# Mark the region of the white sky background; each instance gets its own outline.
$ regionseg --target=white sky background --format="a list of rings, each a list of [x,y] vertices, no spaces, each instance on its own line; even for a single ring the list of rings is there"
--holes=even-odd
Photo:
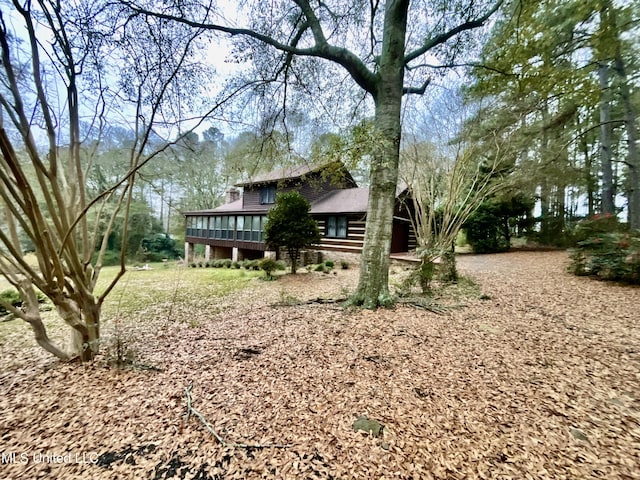
[[[430,135],[435,138],[449,135],[453,127],[457,125],[460,120],[459,115],[449,115],[443,114],[442,105],[448,105],[447,97],[458,88],[459,83],[465,79],[458,74],[454,72],[438,79],[430,86],[424,98],[418,100],[414,97],[407,97],[403,114],[405,124],[410,125],[414,117],[408,113],[415,109],[418,104],[425,109],[421,116],[429,118]],[[203,58],[207,63],[214,66],[216,70],[216,76],[212,79],[208,89],[211,98],[221,91],[225,79],[239,73],[244,67],[230,59],[233,41],[228,35],[217,33],[208,35],[210,39],[210,48],[202,52]],[[212,125],[220,129],[228,136],[242,130],[246,130],[257,123],[255,112],[245,111],[246,118],[239,119],[240,125],[226,125],[222,119],[204,122],[197,130],[198,134]],[[238,2],[223,0],[217,3],[225,22],[234,26],[246,26],[246,16],[238,8]],[[12,24],[16,36],[25,38],[24,26],[15,12],[3,8],[4,13],[8,18],[7,23]],[[38,33],[41,41],[45,44],[51,37],[50,32],[42,31]],[[64,90],[61,84],[56,83],[60,94],[59,98],[64,99]],[[125,112],[119,111],[119,106],[113,105],[113,113],[125,113],[128,118],[133,118]],[[432,57],[425,60],[430,63],[437,63],[437,59]],[[65,111],[65,105],[57,104],[58,111]],[[315,105],[310,99],[310,112]],[[331,119],[327,119],[327,126],[331,126]],[[168,132],[169,137],[173,134]]]
[[[226,80],[239,73],[246,67],[234,61],[231,57],[233,39],[227,34],[209,32],[205,34],[208,38],[209,48],[198,53],[205,63],[214,67],[216,74],[207,87],[208,98],[203,99],[202,110],[206,110],[208,106],[205,102],[210,102],[223,90]],[[218,128],[229,137],[243,130],[251,130],[261,119],[256,117],[257,112],[249,108],[243,111],[243,118],[214,118],[205,122],[195,130],[200,134],[212,125]],[[344,126],[336,123],[329,112],[322,109],[321,102],[310,98],[302,99],[304,111],[311,117],[325,124],[325,131],[338,131]],[[222,22],[228,25],[242,27],[247,25],[247,16],[239,9],[237,1],[221,0],[217,4]],[[66,101],[64,86],[60,78],[52,72],[47,76],[48,88],[58,91],[50,97],[59,101],[54,106],[58,113],[61,120],[66,110],[65,104],[60,102]],[[122,105],[123,104],[108,104],[108,113],[114,121],[126,127],[131,125],[135,114],[131,109]],[[16,36],[23,39],[27,38],[25,27],[20,16],[11,8],[3,8],[4,13]],[[44,48],[52,41],[52,33],[45,28],[39,27],[38,37]],[[457,83],[456,75],[452,73],[449,83],[447,77],[439,80],[440,85],[444,85]],[[91,119],[95,112],[89,107],[85,112],[85,119]],[[176,137],[177,131],[164,131],[168,138]],[[430,88],[430,95],[437,94],[438,86],[434,84]],[[372,101],[368,98],[368,115],[372,114]],[[197,112],[184,112],[184,117],[197,116]],[[338,70],[346,79],[349,74],[344,70]],[[183,129],[194,125],[195,121],[188,122]],[[404,105],[414,104],[413,99],[409,99]],[[437,63],[436,58],[428,58],[429,62]],[[60,138],[60,143],[64,145],[64,138]],[[3,7],[8,4],[3,1]],[[43,63],[47,59],[43,57]]]

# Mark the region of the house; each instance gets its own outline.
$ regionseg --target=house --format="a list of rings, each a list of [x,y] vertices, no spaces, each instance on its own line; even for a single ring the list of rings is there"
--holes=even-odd
[[[321,242],[312,248],[317,251],[350,254],[361,254],[363,243],[369,188],[359,188],[351,175],[341,162],[334,162],[320,166],[315,165],[284,169],[255,177],[251,182],[239,183],[227,190],[224,204],[214,209],[186,212],[185,255],[188,261],[192,261],[195,244],[204,244],[206,260],[229,258],[235,260],[254,259],[269,255],[277,256],[277,252],[269,252],[264,241],[264,227],[268,210],[273,207],[277,192],[299,191],[311,204],[311,215],[317,220],[322,236]],[[391,253],[404,252],[415,247],[416,243],[407,208],[402,200],[406,195],[406,190],[399,190],[394,215]],[[235,187],[242,187],[243,194]]]

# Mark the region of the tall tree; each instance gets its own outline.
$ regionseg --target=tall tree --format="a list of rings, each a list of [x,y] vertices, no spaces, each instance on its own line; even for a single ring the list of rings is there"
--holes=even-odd
[[[341,67],[374,102],[374,127],[377,144],[370,162],[370,192],[359,284],[352,301],[370,308],[389,303],[388,273],[393,213],[398,176],[402,99],[405,94],[423,94],[431,81],[429,59],[437,57],[436,66],[450,65],[469,39],[467,33],[482,26],[498,9],[503,0],[470,2],[462,0],[436,1],[387,0],[382,4],[378,1],[340,1],[282,0],[270,3],[270,9],[258,8],[258,2],[246,2],[251,9],[247,14],[248,23],[243,27],[229,22],[206,1],[200,8],[185,14],[181,2],[166,1],[160,9],[154,5],[146,6],[143,1],[121,0],[136,12],[239,38],[255,60],[269,59],[262,64],[273,73],[272,79],[299,79],[309,73],[307,59],[319,59]]]
[[[575,209],[564,204],[568,193],[577,191],[586,197],[590,214],[597,210],[614,213],[621,175],[626,174],[630,224],[634,227],[634,195],[637,190],[637,125],[634,129],[636,115],[630,93],[634,90],[626,72],[634,63],[633,38],[637,36],[637,6],[606,0],[571,1],[544,0],[537,2],[522,3],[516,6],[517,23],[498,22],[483,55],[483,68],[474,69],[475,85],[470,91],[473,98],[492,98],[496,108],[484,110],[477,120],[490,128],[498,122],[522,148],[517,157],[522,176],[530,185],[533,178],[539,193],[542,213],[542,231],[548,233],[547,238],[559,238],[565,215],[570,216]],[[615,68],[616,58],[620,59],[619,68]]]

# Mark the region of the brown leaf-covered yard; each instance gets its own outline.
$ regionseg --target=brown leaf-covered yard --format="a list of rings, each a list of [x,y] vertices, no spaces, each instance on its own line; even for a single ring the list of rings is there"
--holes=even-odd
[[[448,307],[442,315],[408,306],[376,311],[350,310],[331,303],[302,303],[316,298],[340,298],[356,284],[357,272],[354,268],[327,275],[315,272],[283,277],[273,282],[248,279],[241,290],[192,296],[168,287],[166,298],[142,301],[133,313],[115,309],[122,345],[136,357],[133,366],[121,369],[108,365],[107,356],[92,365],[61,365],[35,348],[26,328],[15,321],[0,325],[0,454],[0,478],[122,479],[387,478],[640,479],[640,289],[568,275],[565,252],[521,252],[497,255],[459,257],[459,269],[479,286],[451,291],[458,296],[438,300]],[[192,413],[187,422],[185,390],[190,384],[192,404],[228,443],[289,445],[285,448],[247,448],[221,445]],[[364,415],[384,425],[380,438],[353,430],[354,419]],[[106,320],[104,337],[114,339],[113,318]],[[190,269],[183,270],[180,285],[187,286]],[[113,342],[103,349],[113,357]],[[394,266],[397,277],[404,267]]]

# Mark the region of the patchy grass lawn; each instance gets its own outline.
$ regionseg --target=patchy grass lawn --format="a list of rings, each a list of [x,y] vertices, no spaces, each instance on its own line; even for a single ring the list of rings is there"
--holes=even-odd
[[[250,283],[264,276],[263,272],[241,269],[188,268],[171,263],[150,264],[151,270],[128,270],[106,300],[102,312],[103,338],[108,349],[114,335],[133,327],[144,328],[147,320],[170,322],[175,321],[194,322],[201,314],[208,315],[219,311],[222,307],[220,302],[226,296],[245,287]],[[7,322],[0,322],[0,344],[23,348],[34,347],[35,351],[29,352],[34,356],[46,362],[50,359],[47,354],[36,347],[28,325],[18,319]],[[55,311],[41,312],[50,336],[66,346],[69,329],[58,317]],[[117,273],[119,267],[103,267],[96,291],[98,293],[104,290]],[[178,318],[185,310],[191,312],[190,319]],[[2,289],[12,287],[5,281]],[[116,321],[120,330],[114,331]],[[22,353],[15,356],[22,357]]]
[[[637,328],[640,289],[566,275],[564,252],[460,256],[460,270],[474,280],[433,299],[447,307],[442,315],[407,307],[376,311],[346,310],[335,304],[303,303],[308,300],[343,296],[357,281],[357,270],[285,276],[273,282],[254,280],[254,274],[223,280],[211,269],[133,271],[110,301],[105,318],[105,357],[91,365],[62,365],[39,353],[27,336],[14,333],[0,340],[0,431],[0,478],[121,479],[386,478],[409,479],[438,478],[637,479],[640,462],[640,335]],[[134,363],[124,370],[107,366],[116,323]],[[221,445],[193,414],[187,419],[185,390],[190,384],[192,404],[229,445]],[[363,415],[384,425],[379,437],[352,430],[354,421]],[[259,444],[247,449],[229,443]],[[403,267],[393,267],[399,277]]]

